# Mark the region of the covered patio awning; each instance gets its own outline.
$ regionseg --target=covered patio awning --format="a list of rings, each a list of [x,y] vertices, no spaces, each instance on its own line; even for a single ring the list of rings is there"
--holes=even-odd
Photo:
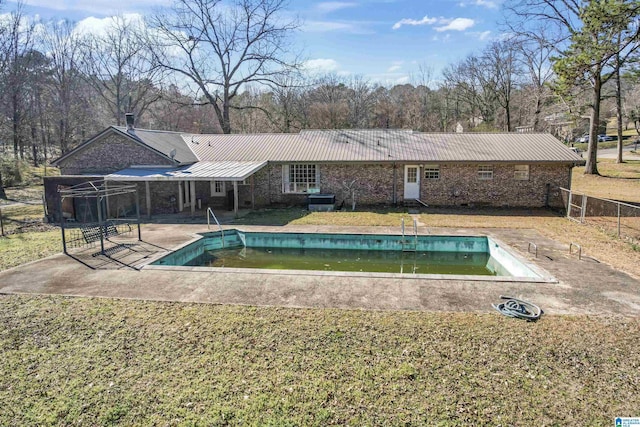
[[[155,167],[151,166],[143,167],[134,167],[121,170],[105,176],[105,180],[110,181],[213,181],[242,181],[261,169],[267,164],[267,161],[255,162],[219,161],[221,162],[199,162],[189,165],[176,168],[174,167]]]
[[[182,181],[189,184],[191,213],[195,214],[195,181],[233,181],[234,197],[234,212],[238,213],[238,183],[243,181],[267,165],[267,161],[249,161],[245,162],[233,161],[220,161],[216,162],[198,162],[190,165],[179,167],[156,167],[152,166],[127,168],[105,176],[105,181],[146,182],[146,199],[147,211],[151,212],[151,198],[149,186],[150,181],[176,181],[180,187]],[[179,206],[182,211],[182,192],[180,192]]]

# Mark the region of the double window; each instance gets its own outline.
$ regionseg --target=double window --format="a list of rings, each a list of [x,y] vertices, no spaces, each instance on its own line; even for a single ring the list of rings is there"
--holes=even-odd
[[[439,171],[440,173],[439,165],[428,164],[424,166],[424,175],[425,179],[430,180],[435,180],[439,179]]]
[[[493,165],[479,165],[478,168],[478,179],[483,180],[492,180],[493,178]]]
[[[318,171],[317,165],[313,164],[292,164],[288,165],[283,165],[283,193],[316,193],[320,191]]]

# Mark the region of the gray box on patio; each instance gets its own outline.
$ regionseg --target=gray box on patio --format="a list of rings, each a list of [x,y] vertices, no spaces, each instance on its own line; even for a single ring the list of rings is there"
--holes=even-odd
[[[311,194],[307,196],[308,210],[311,211],[333,211],[335,206],[335,194],[321,194]]]

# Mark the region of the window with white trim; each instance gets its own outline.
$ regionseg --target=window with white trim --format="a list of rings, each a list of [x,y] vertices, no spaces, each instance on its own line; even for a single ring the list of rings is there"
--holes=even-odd
[[[478,168],[478,179],[483,180],[492,180],[493,178],[493,165],[479,165]]]
[[[514,179],[517,180],[529,180],[529,165],[515,165],[514,168]]]
[[[211,196],[224,196],[225,194],[225,182],[223,181],[217,181],[215,180],[210,182],[211,184]]]
[[[318,193],[320,190],[317,164],[291,164],[289,165],[283,165],[283,193]]]
[[[439,171],[440,173],[439,165],[429,164],[428,164],[424,166],[424,175],[425,179],[431,180],[435,180],[439,179]]]

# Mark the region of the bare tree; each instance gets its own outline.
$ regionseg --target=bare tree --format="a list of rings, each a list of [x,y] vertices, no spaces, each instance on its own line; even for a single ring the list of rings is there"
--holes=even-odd
[[[105,34],[86,34],[82,39],[84,55],[80,63],[84,74],[89,83],[108,108],[112,118],[118,125],[122,124],[125,112],[132,112],[138,117],[142,116],[149,107],[161,97],[155,87],[161,82],[162,78],[161,70],[153,62],[153,56],[142,36],[144,31],[142,27],[142,22],[134,21],[124,16],[113,16]]]
[[[485,90],[494,92],[494,97],[503,109],[505,116],[504,130],[508,132],[513,131],[512,120],[512,96],[519,83],[519,76],[523,73],[519,66],[517,46],[516,42],[511,39],[495,42],[490,45],[483,51],[481,59],[481,66],[490,72],[486,78]],[[486,73],[478,73],[482,76]]]
[[[536,133],[541,130],[541,125],[540,121],[543,103],[549,95],[548,83],[550,82],[553,76],[553,72],[550,61],[553,48],[549,43],[544,30],[540,30],[537,34],[532,35],[533,38],[523,38],[517,41],[516,47],[519,51],[518,57],[522,67],[525,71],[526,77],[524,85],[530,87],[533,95],[533,129]]]
[[[82,56],[80,42],[74,31],[74,24],[69,21],[50,21],[44,24],[41,40],[41,46],[49,59],[51,71],[49,80],[50,84],[49,96],[52,109],[51,122],[45,123],[44,112],[40,111],[41,128],[43,132],[52,132],[54,127],[60,149],[64,153],[79,141],[81,134],[79,130],[85,122],[84,118],[91,114],[89,104],[83,95],[85,91],[84,83],[78,67]],[[42,136],[43,140],[49,137]]]
[[[289,133],[296,129],[304,129],[307,122],[306,118],[308,114],[304,107],[303,97],[305,97],[305,92],[311,85],[300,72],[293,72],[274,77],[275,84],[270,84],[273,105],[272,106],[273,112],[270,116],[272,121],[279,132]]]
[[[349,121],[349,117],[348,90],[343,78],[335,74],[327,74],[316,78],[315,87],[306,94],[311,101],[310,110],[311,127],[318,128],[338,129],[348,127]]]
[[[347,81],[347,85],[349,93],[347,100],[349,111],[349,125],[353,128],[365,128],[369,126],[373,109],[373,87],[367,79],[359,75],[350,77]]]
[[[3,99],[11,124],[11,136],[13,143],[14,158],[24,158],[24,148],[26,137],[24,123],[26,112],[26,80],[29,74],[30,61],[35,57],[31,55],[33,48],[33,24],[24,13],[24,6],[21,2],[16,7],[5,19],[1,33],[0,46],[0,71],[2,69]]]
[[[297,58],[288,59],[289,50],[288,37],[299,25],[294,21],[285,21],[281,16],[286,4],[284,0],[238,0],[227,6],[220,0],[176,0],[171,14],[158,14],[150,18],[148,23],[154,40],[150,40],[156,60],[164,68],[174,73],[178,78],[190,82],[185,86],[192,91],[196,100],[202,95],[213,108],[224,133],[230,133],[232,129],[230,114],[233,100],[246,84],[253,83],[278,85],[277,76],[299,66]]]
[[[461,61],[446,68],[443,72],[443,77],[448,86],[455,88],[455,93],[458,104],[463,103],[468,111],[466,114],[468,118],[470,125],[474,127],[479,125],[481,120],[485,127],[494,127],[497,108],[497,101],[496,78],[492,69],[486,65],[481,57],[472,55]],[[458,112],[463,107],[457,104]]]
[[[591,87],[591,109],[589,146],[585,174],[598,174],[597,163],[597,137],[600,121],[600,106],[603,85],[612,75],[607,71],[613,68],[612,62],[618,53],[625,52],[622,61],[637,48],[640,29],[636,22],[640,11],[640,6],[636,0],[606,0],[589,2],[578,0],[510,0],[505,7],[511,17],[510,24],[511,29],[520,36],[530,39],[536,39],[540,28],[549,29],[550,43],[558,57],[554,62],[554,70],[558,76],[558,83],[555,88],[559,93],[568,94],[574,85],[587,84]],[[616,35],[625,33],[617,42]]]

